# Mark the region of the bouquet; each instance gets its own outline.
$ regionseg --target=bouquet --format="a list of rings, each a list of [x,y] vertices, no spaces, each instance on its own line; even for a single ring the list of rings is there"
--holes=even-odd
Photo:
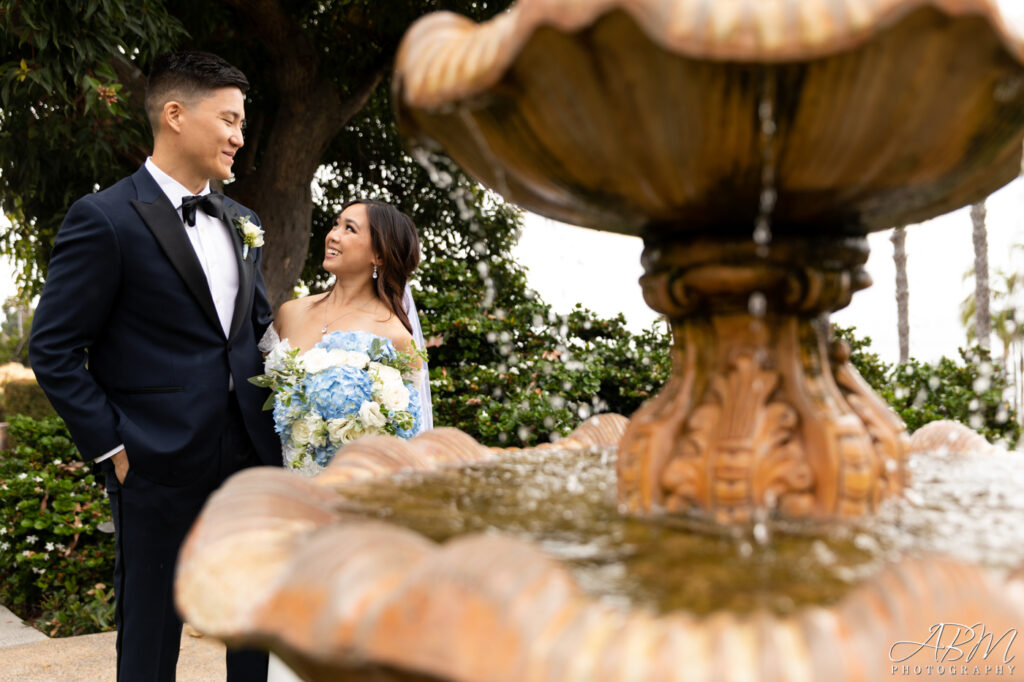
[[[418,431],[421,415],[418,390],[411,383],[413,363],[423,353],[415,348],[412,353],[396,351],[390,340],[365,332],[336,332],[328,335],[303,355],[282,340],[265,359],[265,374],[248,379],[252,383],[273,390],[263,409],[273,409],[275,425],[283,444],[296,453],[289,463],[293,468],[302,468],[311,462],[324,467],[340,447],[364,435],[389,434],[409,439]]]

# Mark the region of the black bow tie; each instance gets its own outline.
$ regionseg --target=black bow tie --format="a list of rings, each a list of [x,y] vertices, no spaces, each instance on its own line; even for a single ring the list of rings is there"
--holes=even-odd
[[[212,217],[223,220],[224,214],[223,195],[217,192],[212,191],[205,195],[195,195],[187,196],[182,198],[182,217],[185,223],[190,226],[195,226],[196,211],[197,207],[202,209],[206,213]]]

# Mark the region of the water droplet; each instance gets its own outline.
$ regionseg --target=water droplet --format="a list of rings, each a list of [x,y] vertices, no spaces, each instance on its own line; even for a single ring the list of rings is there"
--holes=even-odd
[[[764,523],[756,523],[753,528],[753,536],[758,545],[763,546],[767,546],[770,540],[770,534],[767,525]]]
[[[761,292],[753,292],[748,299],[748,309],[751,315],[755,317],[763,317],[766,311],[767,303],[765,295]]]
[[[756,221],[753,237],[756,244],[761,245],[766,245],[770,243],[772,238],[771,230],[768,218],[765,216],[759,216]]]

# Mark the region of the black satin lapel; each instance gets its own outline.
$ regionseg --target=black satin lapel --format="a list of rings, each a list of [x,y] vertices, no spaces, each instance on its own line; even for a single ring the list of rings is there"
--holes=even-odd
[[[186,234],[182,222],[166,197],[159,197],[155,203],[147,203],[137,200],[131,202],[164,251],[171,263],[210,320],[218,330],[223,331],[210,291],[209,286],[193,247]]]
[[[238,279],[239,283],[228,338],[232,339],[241,327],[248,309],[253,287],[253,273],[254,251],[251,247],[244,260],[242,258],[242,240],[234,220],[241,217],[235,205],[227,205],[225,211],[225,218],[234,244],[238,266]]]

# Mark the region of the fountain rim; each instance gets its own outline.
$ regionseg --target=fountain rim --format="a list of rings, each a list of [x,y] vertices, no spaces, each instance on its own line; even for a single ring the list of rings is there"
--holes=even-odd
[[[983,17],[1011,57],[1024,67],[1024,26],[1016,33],[996,0],[781,0],[758,0],[759,12],[720,8],[732,5],[711,0],[591,0],[567,3],[562,0],[518,0],[509,10],[481,23],[450,11],[431,12],[413,23],[401,41],[395,59],[393,88],[399,108],[439,108],[483,93],[498,83],[538,31],[546,27],[568,34],[584,30],[616,11],[625,12],[654,43],[680,56],[720,62],[777,63],[806,61],[835,55],[861,46],[879,31],[891,27],[919,10],[934,9],[952,18]],[[704,21],[687,23],[678,17],[696,17]],[[791,12],[798,12],[800,21],[791,21]]]
[[[175,591],[178,608],[198,630],[236,645],[265,645],[318,665],[348,668],[367,664],[454,680],[520,680],[531,670],[560,670],[558,652],[569,652],[591,670],[601,669],[639,647],[659,654],[644,664],[653,673],[678,664],[663,651],[671,642],[701,642],[705,665],[722,659],[715,652],[744,641],[743,656],[729,660],[740,665],[751,657],[768,662],[780,645],[799,656],[787,658],[787,679],[821,679],[836,657],[856,661],[867,669],[886,669],[892,661],[884,655],[897,639],[919,631],[954,608],[981,604],[999,618],[1016,617],[1024,605],[1019,576],[999,577],[989,570],[948,557],[909,557],[887,565],[832,606],[805,606],[784,617],[761,610],[743,614],[720,611],[698,617],[683,610],[657,614],[643,607],[621,609],[585,593],[563,566],[532,543],[500,534],[473,533],[438,544],[400,526],[372,519],[349,519],[332,526],[324,512],[333,506],[331,493],[343,480],[387,478],[408,467],[429,470],[492,460],[518,448],[485,448],[455,429],[402,441],[392,436],[370,437],[352,444],[318,477],[307,479],[276,468],[259,468],[240,473],[213,496],[190,533],[178,563]],[[482,607],[499,616],[474,627],[478,641],[492,646],[511,641],[531,641],[538,632],[554,633],[561,645],[524,650],[504,674],[495,677],[491,656],[461,656],[466,650],[455,637],[401,637],[415,631],[451,632],[477,618]],[[310,622],[321,627],[319,637],[302,627],[290,627],[280,616],[281,599],[319,606]],[[268,544],[296,548],[274,570],[243,574],[247,557],[266,563]],[[593,447],[621,426],[620,420],[599,431],[576,431],[560,445],[571,449]],[[335,541],[351,548],[329,564],[306,562]],[[308,586],[308,570],[329,570],[324,590],[295,592],[297,586]],[[364,548],[378,558],[395,552],[399,554],[370,572],[361,564]],[[294,501],[303,513],[266,504],[270,499]],[[832,643],[829,657],[810,656],[812,646]],[[234,577],[256,578],[256,591],[247,590]],[[965,584],[974,586],[966,602],[959,597]],[[848,638],[827,639],[843,629],[851,633]],[[582,649],[571,648],[582,639],[592,644]],[[451,447],[452,460],[436,457]],[[416,607],[403,608],[410,598]]]

